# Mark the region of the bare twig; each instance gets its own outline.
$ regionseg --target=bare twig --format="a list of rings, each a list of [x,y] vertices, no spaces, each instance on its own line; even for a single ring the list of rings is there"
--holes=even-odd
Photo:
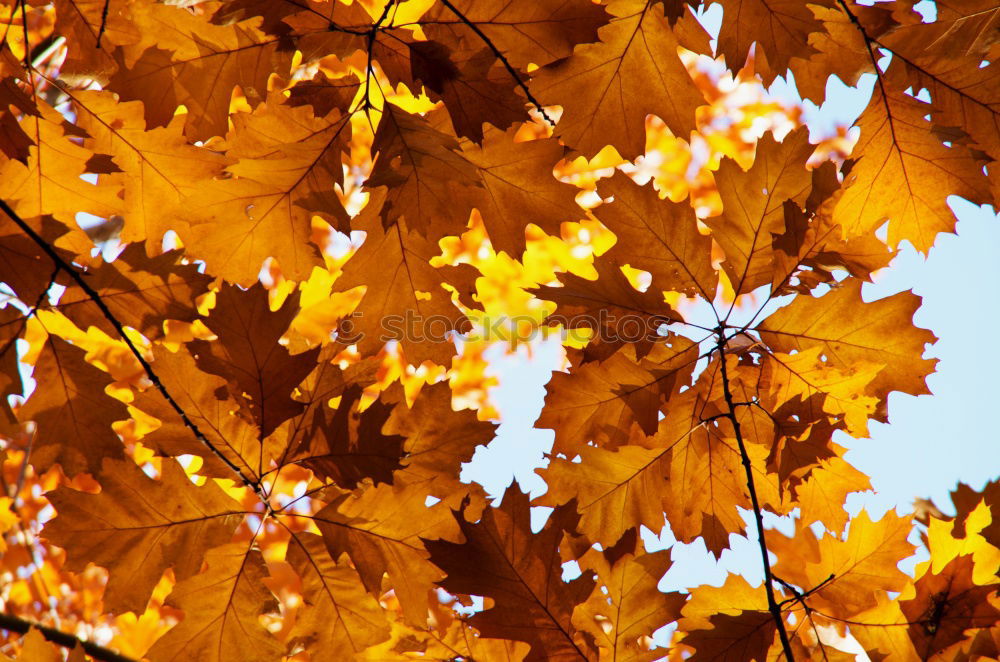
[[[37,629],[46,640],[65,648],[72,649],[79,645],[87,655],[101,662],[138,662],[132,658],[123,655],[89,641],[78,638],[68,633],[25,619],[9,614],[0,612],[0,629],[25,634],[32,628]]]
[[[550,126],[554,127],[556,123],[547,113],[542,105],[533,95],[517,71],[510,63],[506,56],[501,52],[487,35],[448,0],[441,0],[442,4],[452,12],[456,17],[476,34],[494,54],[507,70],[513,78],[518,87],[524,92],[529,102],[534,105],[540,114]]]
[[[96,47],[100,50],[102,37],[106,30],[109,11],[110,0],[104,0],[101,16],[101,20],[96,40]]]
[[[764,584],[769,610],[776,627],[786,661],[794,662],[794,656],[780,607],[776,600],[773,583],[775,579],[771,571],[769,555],[765,539],[762,512],[756,490],[751,462],[743,438],[739,420],[736,414],[737,403],[734,399],[730,389],[725,350],[727,340],[725,332],[725,325],[720,325],[716,331],[717,339],[717,349],[719,353],[723,391],[728,410],[727,416],[732,424],[745,472],[747,485],[753,510],[764,575]]]

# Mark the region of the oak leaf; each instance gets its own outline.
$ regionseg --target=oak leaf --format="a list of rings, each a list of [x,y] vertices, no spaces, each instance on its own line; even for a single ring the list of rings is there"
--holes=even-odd
[[[591,158],[606,145],[612,144],[623,158],[633,159],[645,151],[645,117],[651,113],[661,118],[676,136],[686,139],[695,127],[694,108],[704,103],[703,96],[691,79],[677,52],[685,32],[697,42],[707,36],[691,15],[687,16],[672,29],[660,8],[652,6],[644,0],[621,0],[608,7],[613,19],[598,31],[599,43],[578,46],[571,56],[544,67],[532,80],[529,87],[542,104],[563,106],[562,116],[554,133],[572,148]]]
[[[207,570],[176,584],[165,603],[184,612],[184,619],[156,642],[146,655],[154,662],[170,662],[195,659],[213,662],[236,658],[250,662],[270,662],[281,657],[285,649],[258,620],[259,615],[276,611],[279,604],[261,581],[268,574],[260,551],[248,547],[245,543],[232,543],[211,549],[206,556]]]
[[[526,660],[576,659],[595,660],[597,656],[592,644],[576,629],[572,617],[574,607],[585,600],[593,588],[594,581],[586,575],[567,583],[562,581],[558,549],[564,531],[573,529],[576,516],[570,507],[559,508],[551,516],[544,529],[536,535],[531,532],[528,498],[515,483],[506,490],[501,507],[487,509],[478,523],[467,522],[464,512],[455,512],[455,518],[465,539],[463,543],[440,541],[425,541],[433,562],[447,574],[440,585],[451,592],[485,596],[494,599],[494,606],[472,616],[470,623],[486,636],[529,642],[532,648]],[[468,558],[476,558],[476,565],[467,564]]]
[[[44,537],[67,550],[67,568],[80,573],[90,561],[109,569],[109,578],[103,597],[105,608],[112,613],[130,611],[141,614],[164,570],[172,566],[179,581],[198,574],[207,549],[227,543],[244,516],[242,508],[211,481],[200,487],[194,485],[176,461],[163,460],[160,480],[150,479],[132,460],[104,460],[99,478],[102,489],[99,494],[89,494],[62,487],[46,495],[59,514],[45,526]]]
[[[113,382],[109,375],[86,361],[84,351],[56,337],[50,337],[41,351],[32,376],[43,388],[37,388],[19,410],[18,417],[23,422],[34,421],[37,438],[30,460],[37,471],[42,472],[58,463],[69,477],[84,472],[95,474],[100,472],[102,458],[124,458],[124,447],[111,426],[113,422],[129,418],[124,404],[105,393],[105,388]]]

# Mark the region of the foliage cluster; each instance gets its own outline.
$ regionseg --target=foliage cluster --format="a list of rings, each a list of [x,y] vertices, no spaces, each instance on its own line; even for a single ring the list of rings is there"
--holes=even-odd
[[[1000,144],[1000,9],[985,0],[939,1],[929,21],[907,0],[864,5],[850,0],[723,0],[717,40],[698,23],[701,0],[180,0],[9,0],[0,10],[0,283],[0,433],[3,439],[0,584],[6,651],[24,660],[256,661],[293,660],[848,660],[1000,660],[1000,483],[954,492],[955,517],[928,506],[914,516],[847,517],[845,497],[870,487],[833,436],[867,437],[869,421],[886,421],[889,393],[923,394],[936,362],[922,355],[935,336],[911,322],[920,300],[910,292],[866,302],[861,288],[905,240],[924,253],[956,223],[947,196],[993,205]],[[497,337],[515,347],[543,330],[565,333],[566,371],[554,373],[537,426],[555,431],[542,476],[548,491],[532,500],[514,484],[496,504],[460,470],[495,435],[484,352]],[[724,584],[664,593],[656,588],[671,566],[671,550],[649,551],[644,541],[666,530],[719,556],[736,534],[759,542],[763,585],[732,574]],[[802,96],[821,103],[831,75],[851,84],[872,73],[877,81],[852,145],[845,132],[814,144],[794,107],[769,100],[760,90],[791,71]],[[458,344],[425,332],[430,321],[466,335]],[[792,536],[764,527],[767,513],[794,521]],[[904,573],[919,529],[926,560]],[[534,506],[552,509],[543,527],[531,527]]]

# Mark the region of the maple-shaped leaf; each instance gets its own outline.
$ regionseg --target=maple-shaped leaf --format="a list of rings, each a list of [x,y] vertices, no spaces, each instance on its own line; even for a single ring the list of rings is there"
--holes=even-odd
[[[64,282],[51,259],[36,242],[4,215],[0,219],[0,280],[12,289],[15,295],[26,305],[33,306],[36,302],[43,303],[42,297],[52,284],[58,280]],[[65,233],[66,227],[50,217],[26,222],[44,238],[50,241],[50,245],[58,256],[69,263],[73,263],[74,257],[73,252],[51,245]]]
[[[319,348],[293,356],[278,342],[298,310],[298,296],[293,293],[276,312],[270,309],[268,291],[258,284],[246,290],[230,285],[223,286],[216,296],[216,304],[204,324],[219,337],[212,341],[193,340],[189,345],[201,369],[224,378],[230,383],[233,397],[243,403],[243,410],[260,429],[263,436],[267,436],[283,422],[302,411],[303,405],[291,398],[292,391],[312,371]]]
[[[416,479],[428,482],[435,496],[442,498],[455,488],[464,464],[471,461],[477,447],[492,440],[496,427],[494,423],[479,420],[475,412],[471,410],[454,411],[452,407],[452,391],[446,383],[424,386],[411,407],[402,402],[397,404],[382,428],[382,434],[402,436],[405,452],[400,471],[411,480]]]
[[[96,292],[118,322],[136,329],[148,337],[154,338],[163,335],[163,321],[168,319],[192,322],[198,317],[195,300],[207,291],[212,278],[201,273],[196,265],[182,263],[180,251],[171,251],[149,259],[140,245],[130,245],[113,262],[104,263],[86,272],[86,282]],[[111,335],[115,333],[114,328],[87,293],[74,283],[69,286],[59,299],[58,309],[81,328],[95,325]]]
[[[276,258],[285,277],[295,280],[306,280],[313,267],[323,265],[318,249],[310,243],[312,216],[318,215],[344,228],[348,218],[334,187],[343,179],[342,155],[350,138],[349,116],[336,109],[324,117],[314,117],[309,107],[295,107],[279,102],[280,96],[273,96],[255,112],[236,116],[225,144],[227,158],[234,162],[226,170],[232,177],[205,181],[180,204],[178,211],[187,219],[189,227],[179,233],[191,254],[206,261],[209,270],[231,282],[250,287],[256,280],[266,257]]]
[[[85,212],[104,218],[122,214],[122,206],[117,187],[97,185],[85,180],[80,176],[93,171],[87,166],[95,154],[79,144],[77,129],[68,123],[62,115],[46,104],[40,102],[36,104],[37,115],[22,118],[20,126],[32,144],[26,163],[14,159],[0,162],[0,196],[24,219],[50,215],[69,225],[75,225],[76,213]]]
[[[35,421],[36,431],[30,461],[36,471],[43,472],[58,463],[66,475],[74,476],[82,472],[96,473],[100,471],[102,458],[124,458],[124,449],[118,435],[112,430],[111,423],[129,418],[124,404],[105,393],[105,388],[114,381],[108,374],[85,361],[85,351],[51,335],[41,351],[32,376],[43,388],[36,388],[18,412],[20,421]]]
[[[586,602],[576,606],[573,616],[573,625],[592,634],[600,651],[600,660],[639,662],[660,659],[666,651],[658,647],[647,647],[639,640],[652,636],[655,631],[679,618],[680,610],[686,599],[684,595],[676,592],[662,593],[656,586],[672,565],[670,549],[647,553],[639,536],[634,534],[625,550],[611,549],[589,549],[579,561],[582,568],[596,572],[598,584]]]
[[[788,135],[779,143],[769,134],[765,134],[758,143],[754,164],[744,172],[734,160],[723,158],[715,177],[723,205],[723,215],[706,220],[712,231],[712,236],[724,250],[726,259],[723,265],[736,294],[748,293],[760,286],[771,282],[773,265],[772,236],[785,233],[785,200],[792,200],[802,207],[811,191],[812,177],[805,165],[815,147],[808,142],[808,130],[803,127]]]
[[[587,599],[594,586],[593,578],[585,575],[567,583],[562,581],[559,547],[564,532],[573,529],[577,517],[571,506],[554,510],[542,531],[536,534],[531,533],[529,499],[515,483],[505,491],[501,507],[487,509],[478,523],[467,522],[464,512],[455,512],[455,518],[466,540],[462,543],[439,541],[425,541],[433,562],[448,574],[439,584],[450,592],[493,598],[494,607],[474,614],[470,621],[483,635],[528,642],[532,648],[526,660],[594,660],[598,657],[593,647],[573,623],[573,608]],[[470,558],[476,559],[475,565],[467,563]]]
[[[293,53],[286,41],[261,33],[254,20],[227,26],[214,26],[208,18],[174,6],[156,4],[132,15],[143,38],[141,42],[119,48],[114,55],[119,68],[110,78],[105,88],[118,94],[125,100],[142,100],[149,125],[162,126],[168,124],[179,105],[187,107],[186,132],[191,138],[201,140],[226,133],[230,100],[234,87],[239,86],[248,100],[255,105],[266,97],[270,74],[287,75]]]
[[[884,363],[872,363],[859,359],[842,366],[833,367],[826,365],[819,358],[824,349],[820,346],[812,346],[795,354],[771,353],[762,359],[761,381],[766,384],[765,407],[770,411],[779,411],[782,405],[790,401],[802,403],[797,412],[800,417],[811,407],[818,405],[830,418],[843,423],[844,429],[854,437],[862,438],[868,435],[867,419],[875,414],[878,401],[876,397],[865,394],[869,386],[884,368]]]
[[[593,263],[598,275],[597,281],[586,279],[569,272],[558,274],[560,286],[547,285],[530,290],[537,298],[555,302],[558,307],[545,319],[549,325],[560,324],[566,329],[591,329],[593,334],[585,352],[585,360],[605,360],[625,344],[631,344],[635,349],[636,357],[642,359],[651,351],[656,343],[664,340],[661,330],[662,326],[678,320],[680,316],[665,303],[662,293],[653,287],[642,292],[635,289],[614,259],[600,255]]]
[[[774,574],[806,591],[816,590],[809,596],[809,604],[824,613],[837,618],[851,618],[877,604],[878,596],[887,591],[900,592],[906,585],[909,579],[896,565],[913,553],[914,546],[907,541],[911,528],[911,517],[898,517],[892,510],[873,522],[864,510],[852,518],[846,536],[837,537],[827,534],[817,540],[811,529],[797,524],[793,544],[784,545],[778,553],[778,562],[772,566]],[[768,539],[784,537],[779,532],[769,531]],[[815,549],[815,555],[804,556],[802,550]]]
[[[361,302],[341,334],[349,342],[357,344],[362,355],[376,354],[389,340],[398,341],[407,360],[414,365],[428,359],[446,366],[456,351],[448,332],[468,330],[469,321],[452,301],[450,293],[441,286],[446,283],[457,286],[460,292],[472,293],[476,270],[468,264],[449,270],[432,267],[431,260],[441,252],[437,245],[409,228],[408,223],[401,221],[385,228],[380,217],[385,199],[385,188],[379,188],[372,192],[367,206],[352,223],[353,229],[367,232],[365,242],[348,261],[334,286],[340,292],[364,285],[366,289]]]
[[[963,42],[948,34],[947,25],[950,21],[939,16],[939,21],[906,25],[878,39],[878,44],[890,49],[897,64],[894,74],[917,89],[925,88],[932,98],[931,117],[938,131],[942,127],[954,127],[968,135],[978,148],[986,152],[994,161],[1000,154],[1000,106],[997,99],[999,67],[986,59],[986,52],[968,42]],[[995,7],[983,5],[977,12],[971,8],[975,3],[952,9],[952,17],[956,19],[956,13],[969,13],[951,23],[954,28],[958,22],[970,27],[993,14],[985,23],[998,20]],[[952,42],[949,48],[943,48],[942,43]]]
[[[29,149],[34,143],[19,125],[18,119],[20,115],[38,115],[34,102],[20,87],[15,77],[2,77],[0,81],[0,124],[0,152],[9,159],[15,159],[25,163],[30,153]],[[18,65],[16,69],[22,68]]]
[[[671,336],[651,351],[644,359],[636,360],[633,349],[625,347],[601,362],[586,363],[566,373],[555,373],[548,384],[545,405],[535,427],[555,429],[554,454],[563,453],[571,457],[590,440],[601,446],[620,446],[628,440],[634,423],[647,435],[656,431],[660,406],[669,394],[687,383],[698,356],[697,345],[682,336]]]
[[[983,171],[984,162],[957,139],[945,146],[924,117],[932,112],[934,106],[893,88],[897,85],[905,88],[908,83],[899,80],[901,69],[897,64],[880,77],[887,82],[876,86],[869,104],[857,122],[861,135],[851,154],[856,161],[844,183],[844,192],[835,209],[834,220],[842,225],[849,234],[867,234],[880,227],[888,219],[888,244],[894,248],[905,238],[919,251],[926,254],[939,232],[953,232],[956,220],[946,200],[949,195],[958,195],[978,205],[992,201],[988,180]],[[925,185],[928,181],[937,182],[932,188]]]
[[[297,533],[289,543],[286,559],[302,580],[303,606],[297,609],[295,623],[290,633],[290,642],[300,644],[315,655],[330,651],[357,653],[389,637],[389,624],[383,610],[375,599],[365,592],[356,571],[342,559],[338,561],[331,558],[320,536],[308,533]]]
[[[553,174],[553,168],[564,155],[565,149],[554,137],[518,142],[516,128],[504,132],[487,127],[481,145],[462,142],[463,156],[478,169],[482,188],[470,190],[469,202],[479,210],[492,245],[496,251],[505,251],[513,257],[520,259],[525,249],[525,227],[532,222],[550,235],[559,236],[561,222],[579,221],[586,215],[576,202],[577,188],[556,179]]]
[[[722,587],[700,586],[692,591],[691,598],[682,609],[683,618],[679,622],[677,630],[685,635],[680,642],[686,647],[694,648],[694,652],[688,659],[700,662],[710,660],[721,660],[725,662],[765,662],[775,638],[776,625],[769,611],[764,586],[752,587],[742,576],[729,574]]]
[[[178,583],[167,598],[166,604],[184,612],[184,618],[154,644],[147,654],[151,662],[177,662],[194,659],[209,662],[237,659],[253,662],[271,662],[283,656],[284,648],[259,621],[261,614],[277,612],[278,603],[262,581],[268,574],[260,551],[247,547],[246,542],[228,544],[209,550],[206,556],[207,570]]]
[[[755,63],[766,57],[767,66],[762,82],[768,87],[776,77],[785,73],[793,56],[808,57],[814,50],[810,44],[812,34],[823,31],[823,24],[814,15],[809,5],[793,0],[723,0],[723,18],[719,32],[718,51],[725,56],[728,67],[734,71],[742,68],[752,45],[756,42]],[[813,4],[832,6],[832,0],[822,0]]]
[[[660,7],[652,6],[644,0],[619,0],[607,8],[613,17],[610,23],[599,30],[600,42],[577,47],[571,56],[544,67],[532,80],[529,87],[542,104],[563,106],[563,113],[554,131],[567,145],[590,158],[610,143],[624,159],[633,159],[645,151],[645,116],[652,114],[661,118],[676,136],[686,139],[695,127],[695,108],[704,103],[704,98],[690,77],[676,50],[683,42],[701,42],[708,36],[690,14],[671,27]]]
[[[857,367],[885,365],[864,392],[879,399],[880,405],[874,418],[884,420],[884,401],[890,391],[896,390],[915,395],[928,393],[924,378],[933,371],[937,361],[933,359],[921,359],[925,344],[934,342],[936,338],[931,332],[912,326],[912,317],[920,302],[920,298],[908,291],[866,303],[861,298],[861,282],[852,280],[818,297],[797,296],[789,305],[778,310],[758,325],[761,337],[770,348],[786,354],[815,347],[821,347],[820,358],[844,373],[851,374]]]
[[[494,52],[488,46],[467,54],[455,54],[439,43],[431,41],[410,44],[411,64],[414,76],[422,81],[434,100],[440,99],[446,108],[457,135],[468,138],[477,144],[483,141],[483,124],[487,123],[499,129],[507,129],[512,123],[529,120],[524,99],[518,96],[515,80],[507,69],[497,61]]]
[[[809,34],[807,47],[803,49],[788,49],[790,56],[788,67],[794,75],[796,87],[803,98],[821,105],[826,98],[826,84],[831,75],[835,75],[848,86],[856,86],[861,74],[875,71],[865,34],[859,30],[849,14],[831,3],[817,3],[806,5],[822,28]],[[850,2],[850,13],[862,23],[868,36],[875,38],[896,26],[890,10],[877,5],[871,7]],[[760,61],[755,59],[755,69],[759,69]],[[784,72],[773,72],[780,76]]]
[[[915,583],[916,595],[910,599],[900,601],[900,610],[909,624],[908,633],[921,659],[929,659],[936,653],[966,638],[966,630],[992,628],[1000,616],[1000,610],[993,602],[997,595],[997,584],[979,585],[973,579],[973,555],[961,555],[952,560],[939,572],[932,572],[930,567]]]
[[[147,129],[142,102],[118,102],[113,94],[106,91],[84,91],[69,92],[76,115],[76,124],[88,133],[83,145],[97,153],[110,155],[122,174],[109,176],[123,179],[125,224],[121,232],[121,240],[126,243],[145,241],[151,252],[160,252],[163,236],[169,229],[183,233],[188,219],[186,214],[174,215],[165,212],[174,208],[183,200],[199,192],[215,177],[221,174],[226,162],[223,156],[215,151],[189,144],[183,133],[183,117],[174,118],[164,127]]]
[[[392,481],[393,471],[400,467],[404,439],[401,435],[383,433],[383,427],[392,410],[392,406],[378,400],[362,411],[358,411],[363,389],[356,385],[350,385],[339,395],[340,401],[334,412],[327,407],[319,408],[311,419],[311,427],[302,429],[298,442],[298,446],[289,456],[289,460],[307,467],[322,478],[333,480],[338,486],[354,489],[364,477],[376,483]]]
[[[124,0],[55,0],[55,33],[66,37],[67,55],[60,68],[60,75],[68,77],[91,77],[104,79],[115,70],[116,64],[111,54],[115,46],[138,44],[141,38],[138,26],[133,22],[132,3]]]
[[[605,254],[621,263],[650,272],[652,276],[651,289],[680,292],[689,295],[699,295],[707,301],[714,299],[718,276],[712,266],[711,255],[712,238],[699,232],[693,208],[687,202],[677,203],[661,198],[651,183],[641,187],[622,172],[617,172],[609,179],[598,184],[598,193],[605,198],[613,196],[615,201],[599,206],[593,214],[617,236],[617,243]]]
[[[843,228],[834,223],[830,214],[841,192],[832,190],[828,196],[817,179],[827,177],[839,187],[832,164],[828,163],[813,171],[813,187],[804,211],[795,201],[787,200],[783,204],[785,228],[781,234],[772,235],[771,244],[772,267],[771,298],[794,292],[810,293],[820,284],[832,284],[838,281],[832,271],[840,267],[854,277],[870,281],[874,272],[887,266],[895,254],[873,233],[844,237]]]
[[[991,0],[942,0],[937,3],[936,15],[933,21],[911,20],[911,16],[906,16],[892,33],[879,40],[891,44],[894,49],[902,44],[911,44],[927,54],[940,55],[947,54],[959,59],[969,56],[985,56],[995,43],[997,30],[1000,25],[1000,9]],[[862,21],[865,31],[872,28],[868,22]],[[857,12],[857,7],[851,6],[852,13]]]
[[[457,138],[434,125],[429,118],[410,114],[392,104],[387,104],[374,138],[372,153],[377,155],[367,185],[375,198],[375,187],[384,187],[382,214],[386,230],[404,218],[408,228],[426,236],[433,227],[433,238],[463,232],[467,226],[471,209],[461,202],[482,185],[476,166],[461,154]]]
[[[411,69],[410,48],[416,41],[412,33],[412,26],[426,9],[426,4],[400,3],[347,4],[322,0],[231,0],[227,3],[229,16],[255,15],[264,16],[263,27],[270,33],[293,39],[306,64],[331,55],[345,61],[358,51],[364,51],[393,84],[401,82],[411,89],[417,91]],[[233,13],[232,9],[238,9],[240,14]]]
[[[838,535],[843,532],[849,517],[843,505],[849,493],[873,489],[869,477],[839,456],[834,456],[820,462],[818,466],[810,470],[805,479],[794,488],[795,502],[800,510],[800,517],[805,527],[817,521],[822,522],[827,530]]]
[[[576,45],[598,41],[598,28],[607,22],[608,16],[604,8],[584,0],[453,0],[448,3],[437,3],[421,18],[422,28],[429,38],[445,45],[454,50],[464,50],[481,46],[488,40],[510,64],[519,69],[525,69],[531,64],[542,66],[571,55]]]
[[[99,494],[90,494],[63,487],[45,495],[56,509],[57,516],[46,524],[43,536],[67,551],[67,569],[80,573],[91,562],[108,569],[109,576],[103,597],[104,607],[113,614],[129,611],[141,614],[164,570],[172,566],[179,581],[198,573],[208,549],[228,542],[244,515],[242,508],[211,481],[200,487],[194,485],[175,460],[163,460],[160,480],[150,479],[133,461],[105,459],[99,478],[102,490]],[[142,500],[134,499],[137,494],[145,495]]]
[[[955,536],[965,537],[966,527],[973,512],[982,501],[994,514],[989,525],[985,526],[981,534],[990,544],[996,547],[1000,547],[1000,517],[994,513],[1000,513],[1000,481],[995,480],[988,482],[978,493],[969,486],[960,482],[951,493],[951,497],[956,509],[956,516],[954,522]]]
[[[429,562],[423,539],[457,539],[460,533],[449,508],[460,503],[465,494],[459,493],[430,507],[425,506],[428,494],[427,487],[421,483],[407,484],[397,481],[391,485],[366,486],[353,493],[346,493],[336,498],[312,517],[321,532],[332,557],[338,558],[345,553],[349,555],[367,590],[375,595],[383,593],[383,575],[388,575],[388,583],[394,589],[407,621],[423,625],[427,618],[427,593],[442,576],[441,572]]]
[[[569,459],[551,456],[548,468],[537,471],[548,484],[548,492],[537,500],[537,504],[551,506],[575,500],[581,518],[578,529],[592,541],[609,547],[629,531],[643,525],[656,534],[663,530],[665,514],[677,539],[687,543],[702,536],[708,549],[718,556],[727,547],[730,533],[742,533],[745,527],[737,508],[748,508],[750,504],[739,450],[709,418],[713,410],[707,410],[704,393],[709,376],[718,372],[717,365],[708,369],[695,387],[670,398],[665,417],[660,420],[654,435],[648,437],[635,427],[630,443],[613,451],[581,444],[565,453]],[[753,444],[748,451],[757,463],[767,452],[761,447]]]
[[[141,438],[143,445],[161,455],[176,456],[188,454],[200,456],[204,462],[199,474],[215,477],[234,478],[230,468],[216,455],[216,451],[250,477],[257,475],[263,456],[259,429],[238,413],[244,404],[229,395],[226,379],[199,370],[194,356],[183,346],[175,353],[158,344],[154,344],[152,366],[159,380],[179,408],[185,412],[186,422],[158,390],[149,389],[137,395],[134,406],[143,412],[158,419],[161,425]],[[194,434],[188,423],[195,425],[214,450]]]

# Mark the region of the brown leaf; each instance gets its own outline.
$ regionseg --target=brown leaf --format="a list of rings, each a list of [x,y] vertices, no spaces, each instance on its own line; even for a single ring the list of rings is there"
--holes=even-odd
[[[177,209],[189,222],[189,229],[180,233],[191,254],[205,260],[212,272],[240,285],[249,286],[256,282],[265,258],[272,257],[278,261],[283,275],[292,280],[306,280],[314,267],[323,265],[318,249],[311,243],[311,219],[316,214],[344,229],[348,218],[334,187],[343,179],[342,155],[350,138],[349,116],[336,110],[324,117],[314,117],[309,107],[295,107],[279,102],[280,96],[273,96],[254,113],[237,115],[225,144],[227,158],[235,163],[226,168],[231,177],[204,181]]]
[[[884,401],[890,391],[896,390],[915,395],[928,393],[924,377],[933,372],[937,359],[921,359],[926,343],[933,343],[936,339],[932,332],[912,326],[912,317],[920,302],[919,297],[907,291],[868,303],[862,302],[860,282],[850,281],[820,297],[798,297],[789,305],[776,311],[758,326],[763,340],[772,349],[786,353],[821,347],[821,356],[832,366],[848,374],[860,366],[885,365],[865,390],[865,394],[878,398],[880,402],[875,418],[881,421],[884,417]]]
[[[171,251],[152,258],[147,257],[141,245],[128,246],[113,262],[101,264],[85,273],[86,281],[121,324],[134,328],[150,338],[156,338],[163,335],[163,322],[168,319],[192,322],[198,317],[195,299],[207,291],[212,278],[201,273],[196,265],[182,263],[180,251]],[[81,328],[96,326],[111,335],[116,331],[87,293],[74,283],[68,287],[59,300],[58,309]]]
[[[900,69],[891,67],[884,77],[889,81],[876,87],[870,103],[857,122],[862,134],[851,155],[857,160],[844,183],[844,193],[835,209],[834,218],[850,234],[868,234],[879,228],[888,219],[888,244],[894,248],[904,239],[910,241],[917,250],[926,254],[940,232],[953,232],[956,220],[946,201],[947,195],[958,195],[976,204],[984,204],[991,200],[988,181],[983,171],[984,162],[958,141],[946,147],[931,130],[931,124],[924,118],[934,107],[889,86],[898,84],[894,73]],[[934,187],[925,186],[928,181],[937,182]]]
[[[573,624],[593,636],[601,652],[601,659],[624,660],[639,662],[661,659],[666,650],[657,646],[647,647],[642,641],[660,628],[678,619],[686,597],[678,592],[662,593],[656,586],[672,565],[670,549],[647,553],[641,541],[634,542],[621,557],[609,558],[609,553],[590,548],[580,560],[581,567],[595,571],[599,582],[588,599],[574,609]]]
[[[152,662],[171,662],[194,659],[215,662],[236,658],[250,662],[270,662],[281,657],[285,649],[257,619],[260,615],[277,611],[278,603],[261,581],[268,575],[260,551],[248,548],[245,542],[228,544],[210,550],[207,554],[207,570],[178,583],[168,597],[166,604],[184,611],[184,619],[158,640],[146,654]]]
[[[614,17],[610,23],[599,30],[600,43],[578,47],[571,56],[544,67],[532,80],[530,89],[543,105],[562,105],[563,113],[554,133],[572,148],[591,158],[607,144],[612,144],[623,158],[632,159],[645,151],[645,117],[650,114],[658,115],[676,136],[686,139],[694,128],[694,109],[705,101],[678,56],[679,32],[693,33],[699,38],[706,34],[691,16],[685,17],[672,29],[660,8],[650,6],[643,0],[623,0],[610,5],[609,10]]]
[[[536,535],[531,532],[528,498],[515,483],[506,490],[501,507],[488,509],[478,523],[469,523],[462,512],[456,512],[455,517],[466,541],[460,544],[444,541],[425,541],[433,562],[448,574],[440,583],[447,591],[491,597],[495,606],[473,615],[470,621],[484,636],[526,641],[533,647],[526,660],[572,659],[597,660],[596,652],[572,623],[573,608],[587,599],[595,583],[589,576],[582,576],[568,583],[562,582],[558,548],[564,532],[573,528],[576,517],[571,508],[559,508],[552,514],[544,529]],[[476,559],[475,565],[467,563],[470,558]]]
[[[152,3],[133,15],[142,38],[140,43],[117,49],[115,57],[118,68],[105,87],[127,100],[143,100],[148,124],[155,126],[167,126],[179,104],[187,107],[186,132],[191,138],[201,140],[226,133],[230,99],[234,87],[238,85],[252,104],[267,96],[269,75],[287,75],[293,52],[281,39],[264,34],[250,21],[227,26],[215,26],[203,15],[197,15],[181,7]]]
[[[469,200],[480,212],[492,245],[496,251],[503,251],[520,260],[525,248],[525,228],[532,222],[550,235],[559,236],[561,222],[579,221],[586,215],[576,203],[577,188],[557,180],[553,174],[553,169],[566,152],[556,139],[550,138],[517,142],[515,129],[504,132],[487,127],[481,146],[463,142],[462,149],[464,157],[478,169],[481,180],[481,189],[472,190]]]
[[[243,509],[210,480],[204,486],[196,487],[176,461],[163,460],[161,480],[150,479],[132,460],[104,460],[99,478],[102,490],[99,494],[90,494],[63,487],[45,495],[56,509],[57,517],[46,524],[43,537],[67,550],[67,568],[81,573],[90,562],[109,569],[109,578],[103,597],[105,609],[116,614],[129,611],[141,614],[164,570],[172,566],[179,581],[198,574],[207,549],[227,543],[244,516]]]
[[[723,266],[737,294],[744,294],[772,281],[773,259],[772,236],[785,233],[785,200],[791,200],[802,207],[811,191],[812,178],[805,166],[815,147],[808,142],[808,129],[800,128],[778,142],[768,133],[758,143],[756,156],[752,167],[744,172],[732,159],[724,158],[715,177],[724,209],[722,216],[710,218],[706,222],[712,230],[712,236],[724,250],[726,257]]]
[[[693,208],[688,203],[677,203],[661,198],[650,183],[641,187],[623,173],[617,171],[613,177],[600,183],[597,190],[602,197],[614,196],[613,202],[599,206],[593,214],[617,236],[617,242],[606,254],[621,263],[652,273],[652,289],[679,292],[690,295],[699,295],[708,302],[715,298],[717,276],[711,261],[712,238],[699,232]]]
[[[304,607],[297,611],[295,624],[290,634],[292,644],[300,644],[316,655],[321,655],[323,651],[337,651],[357,653],[389,637],[389,626],[383,610],[375,599],[365,593],[357,573],[344,559],[334,560],[328,553],[321,537],[310,533],[298,533],[288,545],[287,560],[301,578]]]
[[[241,409],[260,429],[262,435],[267,436],[283,422],[301,412],[304,406],[291,398],[291,393],[314,367],[319,347],[293,356],[278,342],[298,310],[298,295],[291,295],[276,312],[271,310],[267,290],[258,284],[247,290],[227,284],[217,294],[216,305],[204,324],[219,337],[212,341],[195,340],[189,344],[200,369],[224,378],[229,382],[232,396],[243,404]]]
[[[391,339],[399,342],[408,361],[416,365],[428,359],[446,366],[455,352],[455,347],[446,332],[453,331],[463,332],[468,329],[468,320],[452,301],[450,294],[441,286],[457,273],[461,278],[460,291],[471,292],[474,269],[468,265],[461,265],[469,269],[456,272],[437,268],[431,265],[431,259],[440,253],[437,245],[409,228],[408,224],[401,221],[385,228],[380,217],[385,199],[385,188],[379,188],[372,192],[368,205],[352,223],[353,229],[365,231],[367,235],[364,243],[347,263],[334,286],[339,292],[363,285],[367,288],[359,306],[350,319],[350,329],[345,328],[342,337],[350,336],[363,355],[375,354]],[[381,274],[373,279],[372,274]]]
[[[685,337],[673,336],[638,362],[631,348],[623,348],[604,361],[587,363],[571,370],[569,374],[555,373],[547,387],[546,404],[535,426],[556,430],[553,454],[563,453],[570,457],[576,454],[578,448],[592,440],[600,446],[617,447],[627,442],[634,423],[647,435],[656,432],[659,408],[669,394],[686,384],[697,357],[697,346]]]
[[[30,460],[36,471],[43,472],[58,463],[66,475],[73,476],[83,472],[100,473],[102,458],[124,458],[124,449],[118,435],[110,428],[113,422],[129,418],[124,404],[105,393],[105,388],[113,381],[109,375],[85,361],[85,352],[56,337],[50,337],[42,349],[32,376],[39,385],[18,412],[18,417],[22,422],[35,421],[35,439]]]

